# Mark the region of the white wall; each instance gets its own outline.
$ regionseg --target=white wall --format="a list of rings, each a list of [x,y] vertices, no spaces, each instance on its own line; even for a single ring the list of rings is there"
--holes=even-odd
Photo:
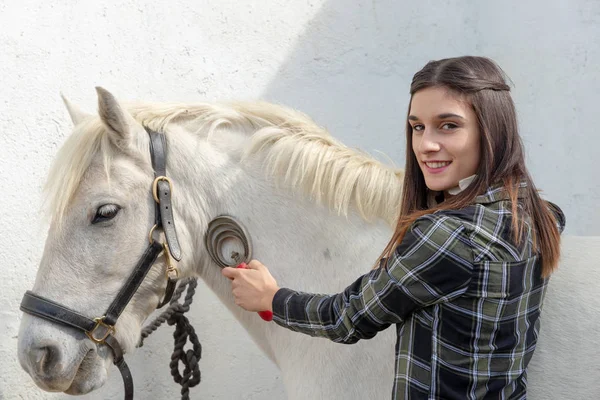
[[[59,95],[60,91],[90,111],[96,109],[94,85],[102,85],[124,99],[165,100],[246,99],[263,98],[299,108],[316,119],[346,143],[372,153],[383,151],[401,167],[404,161],[403,128],[411,76],[430,59],[467,54],[494,57],[512,78],[531,173],[547,197],[562,206],[568,218],[567,234],[590,236],[600,234],[600,187],[596,159],[600,145],[596,107],[600,84],[600,2],[595,0],[482,2],[463,0],[409,2],[394,0],[363,1],[321,0],[288,1],[280,0],[245,0],[144,2],[140,0],[113,1],[0,1],[0,210],[0,257],[3,267],[0,283],[0,398],[60,399],[68,396],[39,391],[19,366],[15,355],[20,314],[18,307],[23,292],[32,286],[47,230],[40,214],[41,188],[51,160],[71,127]],[[203,344],[202,384],[191,391],[199,398],[232,399],[269,399],[285,397],[276,367],[267,361],[210,292],[201,284],[194,305],[194,322]],[[177,398],[178,389],[170,379],[168,364],[171,349],[170,328],[149,339],[145,348],[128,357],[140,399]],[[108,386],[86,399],[121,398],[122,385],[115,369]]]

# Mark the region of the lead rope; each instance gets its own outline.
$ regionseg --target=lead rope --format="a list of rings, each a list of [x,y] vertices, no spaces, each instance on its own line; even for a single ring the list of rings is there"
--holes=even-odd
[[[184,315],[190,308],[197,283],[196,278],[188,278],[180,283],[175,291],[167,309],[162,313],[151,323],[143,328],[140,341],[137,347],[142,347],[145,339],[165,322],[176,327],[174,334],[174,351],[171,357],[170,368],[174,381],[182,386],[181,392],[182,400],[189,400],[189,388],[199,385],[201,378],[198,363],[201,357],[201,346],[194,329]],[[205,243],[209,254],[215,263],[221,267],[234,266],[244,260],[249,262],[252,254],[252,247],[248,233],[242,225],[232,217],[227,215],[222,215],[212,220],[209,224],[205,237]],[[230,239],[236,239],[244,248],[244,255],[234,252],[228,260],[220,249],[223,243]],[[177,302],[187,286],[187,291],[183,304]],[[188,338],[192,344],[193,349],[183,350]],[[179,370],[179,362],[183,363],[184,369],[182,376]]]
[[[194,278],[188,278],[179,284],[167,309],[160,314],[152,323],[143,328],[140,341],[137,347],[142,347],[145,339],[166,321],[170,326],[175,325],[175,330],[173,334],[174,342],[174,349],[171,359],[170,365],[171,371],[174,381],[182,386],[181,391],[182,400],[189,400],[189,394],[190,388],[199,384],[201,380],[200,372],[198,363],[201,357],[202,348],[194,329],[187,318],[184,313],[189,311],[198,281]],[[187,289],[183,304],[178,301],[186,287]],[[189,339],[192,345],[192,349],[185,350],[184,347],[188,340]],[[183,364],[184,370],[182,375],[179,370],[179,363]]]

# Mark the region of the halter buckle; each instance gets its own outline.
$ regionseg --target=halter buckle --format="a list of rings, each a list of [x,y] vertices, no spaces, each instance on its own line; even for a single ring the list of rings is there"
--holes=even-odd
[[[98,344],[102,344],[109,335],[115,333],[115,329],[114,326],[109,325],[104,322],[105,316],[101,317],[93,318],[96,324],[92,330],[85,332],[88,337],[94,342]],[[97,338],[94,334],[100,326],[106,330],[101,338]]]
[[[160,203],[160,200],[158,196],[158,182],[162,180],[167,182],[169,185],[170,191],[172,194],[173,190],[173,186],[171,181],[168,177],[164,176],[157,176],[153,182],[152,189],[153,196],[156,203]]]

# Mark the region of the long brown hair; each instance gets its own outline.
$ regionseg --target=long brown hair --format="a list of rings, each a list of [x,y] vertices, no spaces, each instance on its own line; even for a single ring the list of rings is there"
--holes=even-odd
[[[475,112],[481,137],[481,159],[476,178],[465,190],[433,208],[427,208],[427,189],[423,175],[412,148],[412,126],[406,122],[406,162],[401,207],[395,232],[380,258],[389,257],[403,239],[411,224],[419,217],[437,210],[464,208],[471,204],[477,195],[484,193],[492,184],[501,183],[508,192],[511,203],[513,240],[519,244],[526,230],[525,220],[519,211],[517,198],[520,182],[526,182],[525,195],[522,201],[522,213],[531,217],[532,225],[532,238],[534,250],[540,254],[542,261],[542,276],[548,277],[557,266],[560,255],[560,234],[556,224],[556,219],[545,201],[541,199],[526,167],[522,141],[519,133],[515,107],[503,71],[494,61],[482,57],[466,56],[429,62],[413,76],[410,91],[409,113],[413,95],[420,90],[432,87],[443,87],[467,100]]]

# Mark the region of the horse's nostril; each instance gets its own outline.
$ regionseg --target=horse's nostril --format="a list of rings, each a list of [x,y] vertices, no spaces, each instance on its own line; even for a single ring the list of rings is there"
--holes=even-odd
[[[43,375],[47,375],[51,373],[59,361],[60,357],[59,355],[58,348],[54,346],[43,346],[45,347],[36,348],[31,350],[30,355],[31,366],[36,370],[38,374]]]

